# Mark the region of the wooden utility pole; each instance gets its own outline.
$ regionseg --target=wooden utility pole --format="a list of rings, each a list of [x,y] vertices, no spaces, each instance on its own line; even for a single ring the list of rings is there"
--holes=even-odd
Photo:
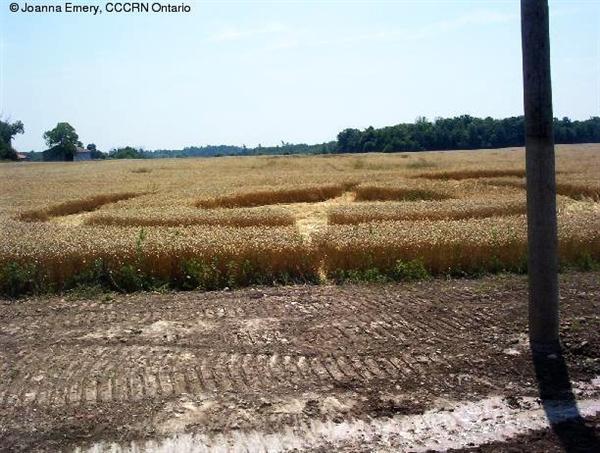
[[[550,56],[549,21],[548,0],[521,0],[521,13],[526,150],[528,242],[529,302],[529,335],[531,345],[534,351],[551,352],[559,349],[559,317],[557,235],[555,164]]]

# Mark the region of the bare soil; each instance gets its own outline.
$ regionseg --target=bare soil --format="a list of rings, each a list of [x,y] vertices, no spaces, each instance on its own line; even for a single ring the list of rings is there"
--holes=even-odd
[[[90,447],[96,443],[159,440],[182,432],[232,440],[246,433],[257,433],[256,441],[299,426],[347,430],[362,426],[372,428],[434,409],[453,411],[456,404],[498,396],[509,407],[517,407],[524,398],[539,396],[538,382],[527,343],[527,283],[522,276],[498,276],[475,280],[434,280],[410,284],[276,287],[213,292],[143,293],[128,295],[102,295],[90,301],[56,297],[0,302],[0,451],[56,451]],[[600,375],[600,273],[574,273],[561,276],[562,331],[564,357],[571,381],[580,383],[575,395],[598,399],[600,391],[588,383]],[[592,414],[584,428],[561,423],[563,431],[545,429],[516,435],[507,440],[460,446],[467,451],[562,451],[565,434],[577,437],[585,430],[580,451],[596,451],[600,420]],[[311,449],[357,451],[402,449],[390,439],[380,445],[377,435],[349,437],[321,447],[313,438]]]

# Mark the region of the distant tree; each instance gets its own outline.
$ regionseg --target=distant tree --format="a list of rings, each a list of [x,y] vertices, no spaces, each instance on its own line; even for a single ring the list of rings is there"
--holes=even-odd
[[[113,149],[108,158],[152,159],[157,158],[230,156],[251,155],[307,154],[376,152],[390,152],[492,148],[524,146],[524,120],[523,116],[500,119],[488,118],[478,118],[466,115],[453,118],[444,118],[436,117],[432,122],[424,117],[417,117],[414,123],[403,123],[382,128],[346,129],[340,132],[334,141],[312,145],[302,144],[292,144],[283,140],[276,146],[258,146],[253,148],[245,146],[217,145],[193,146],[175,150],[161,149],[150,151],[128,147]],[[554,119],[555,143],[600,143],[600,117],[594,117],[584,121],[571,120],[568,118]],[[103,158],[107,154],[98,152],[92,158]]]
[[[17,156],[16,151],[12,147],[12,140],[15,135],[24,133],[24,126],[22,122],[18,121],[11,123],[0,120],[0,160],[15,160]]]
[[[511,147],[524,146],[524,120],[522,116],[502,119],[484,118],[477,118],[466,115],[453,118],[437,118],[432,123],[424,117],[418,117],[414,123],[404,123],[393,126],[376,129],[369,127],[363,130],[353,129],[345,129],[338,134],[336,151],[342,153],[365,152],[387,152],[468,149]],[[600,118],[593,117],[585,121],[573,121],[566,117],[562,119],[554,119],[555,143],[600,143]]]
[[[108,156],[111,159],[141,159],[145,157],[142,152],[130,146],[125,147],[111,150]]]
[[[91,143],[86,146],[86,148],[91,154],[91,158],[95,160],[102,159],[106,159],[107,155],[103,152],[99,151],[94,143]]]
[[[360,140],[360,152],[367,152],[378,151],[378,142],[381,140],[378,140],[378,135],[375,130],[371,125],[362,134]]]
[[[361,131],[357,129],[345,129],[339,133],[337,137],[338,145],[339,152],[344,153],[348,153],[361,152]]]
[[[48,147],[64,154],[66,160],[73,160],[74,155],[77,147],[81,147],[82,143],[79,141],[79,137],[74,128],[69,123],[61,122],[53,129],[44,133],[43,137]]]

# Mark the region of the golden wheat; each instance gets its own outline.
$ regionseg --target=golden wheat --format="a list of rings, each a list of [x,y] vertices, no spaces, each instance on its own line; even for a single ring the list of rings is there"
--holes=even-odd
[[[563,176],[558,176],[556,184],[556,194],[568,197],[575,200],[582,200],[589,199],[593,201],[600,201],[600,182],[587,180],[574,182],[567,180],[567,178]],[[506,186],[526,189],[526,181],[522,179],[503,178],[487,180],[489,184],[497,186]]]
[[[52,223],[42,223],[33,231],[16,222],[5,222],[3,234],[10,236],[19,236],[17,244],[4,241],[0,244],[0,262],[33,263],[44,271],[45,275],[53,282],[62,283],[99,259],[116,271],[124,265],[134,263],[149,275],[169,280],[181,278],[183,261],[193,259],[217,263],[223,272],[226,265],[242,266],[247,262],[251,263],[253,270],[269,275],[285,273],[291,275],[312,275],[318,267],[318,257],[314,248],[306,244],[293,227],[253,227],[243,228],[191,226],[184,228],[145,228],[142,241],[139,228],[110,226],[65,228]],[[143,253],[143,259],[139,259],[138,253]],[[90,234],[95,240],[90,241]]]
[[[111,269],[134,262],[152,275],[167,279],[182,277],[182,263],[191,258],[239,267],[247,263],[264,274],[315,275],[371,266],[389,268],[398,260],[421,259],[432,272],[444,272],[451,268],[467,269],[500,263],[508,268],[522,262],[526,244],[524,173],[524,156],[522,148],[482,152],[448,152],[322,156],[261,157],[78,163],[0,164],[0,269],[9,262],[32,263],[44,270],[50,280],[59,284],[84,269],[96,259],[103,259]],[[561,258],[565,263],[585,255],[599,260],[600,203],[600,145],[559,146],[557,154]]]
[[[421,260],[431,273],[443,273],[455,269],[471,270],[488,268],[496,263],[500,263],[507,268],[516,268],[522,265],[526,250],[526,216],[511,216],[464,220],[380,222],[356,225],[341,225],[320,233],[315,243],[324,255],[326,270],[330,273],[340,270],[362,269],[374,267],[385,270],[392,268],[398,260],[404,261]],[[600,218],[596,213],[573,216],[561,216],[559,220],[559,233],[560,255],[563,262],[573,262],[584,252],[594,259],[600,259]]]
[[[331,184],[329,185],[314,185],[295,187],[277,187],[264,190],[243,192],[235,193],[224,196],[198,200],[197,206],[205,209],[222,208],[233,208],[262,206],[275,204],[317,202],[323,201],[340,196],[344,191],[347,186],[340,184]]]
[[[490,169],[466,169],[464,170],[460,170],[424,173],[417,175],[421,178],[434,179],[440,179],[444,180],[451,179],[455,180],[483,178],[512,176],[515,177],[525,177],[525,170],[521,169],[502,170]]]
[[[64,202],[53,206],[43,207],[38,209],[22,212],[19,216],[20,220],[27,221],[44,221],[48,220],[52,217],[65,216],[77,213],[84,212],[93,211],[106,204],[113,203],[123,200],[127,200],[142,195],[140,194],[126,192],[128,193],[120,193],[97,195],[87,198],[69,201]]]
[[[330,224],[353,224],[391,220],[455,220],[517,215],[526,213],[526,204],[524,199],[509,199],[457,200],[409,202],[399,203],[390,202],[376,203],[359,203],[331,208],[328,213],[328,220]]]
[[[398,187],[367,184],[361,184],[356,189],[356,201],[388,201],[395,200],[399,201],[420,200],[442,200],[451,198],[450,195],[430,189],[414,187]]]
[[[265,226],[285,226],[294,225],[295,219],[291,213],[283,209],[270,207],[263,207],[252,209],[245,208],[237,209],[216,209],[208,211],[202,210],[180,210],[176,212],[160,210],[124,210],[93,213],[82,221],[87,225],[139,226],[137,227],[160,226],[183,227],[197,225],[218,225],[236,227]]]

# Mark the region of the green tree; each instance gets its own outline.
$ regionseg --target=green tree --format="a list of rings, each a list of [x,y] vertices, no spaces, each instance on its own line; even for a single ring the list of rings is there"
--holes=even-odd
[[[129,146],[117,149],[114,149],[109,152],[109,158],[114,159],[141,159],[145,157],[141,151]]]
[[[69,123],[61,122],[53,129],[44,133],[43,137],[48,147],[60,152],[64,153],[67,160],[73,160],[74,155],[78,146],[81,148],[82,144],[79,140],[79,137],[74,128]]]
[[[348,128],[340,132],[337,137],[338,146],[339,152],[346,153],[351,153],[358,152],[362,151],[361,144],[361,130]]]
[[[24,127],[22,122],[18,121],[11,123],[0,120],[0,160],[16,160],[16,151],[12,147],[12,140],[15,135],[24,133]]]
[[[86,146],[87,150],[91,152],[91,158],[95,160],[100,159],[106,159],[107,155],[103,152],[98,150],[96,145],[93,143],[91,143]]]

